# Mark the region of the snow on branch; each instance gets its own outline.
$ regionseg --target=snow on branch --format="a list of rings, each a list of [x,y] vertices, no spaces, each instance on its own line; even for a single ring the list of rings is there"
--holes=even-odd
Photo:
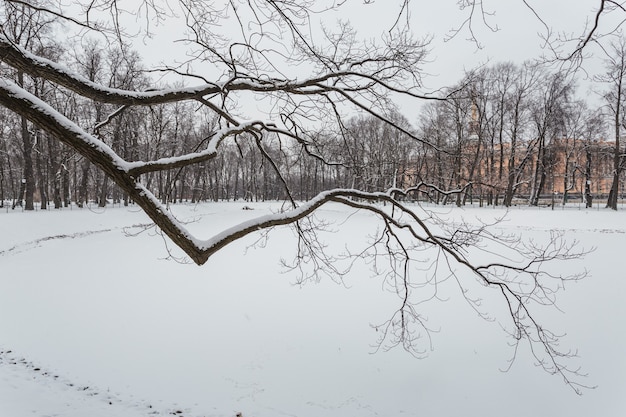
[[[146,105],[166,103],[199,97],[220,92],[220,86],[212,84],[189,88],[154,90],[156,91],[139,92],[105,87],[86,78],[55,62],[31,53],[7,39],[5,35],[0,35],[0,59],[17,70],[22,71],[33,76],[40,77],[65,87],[85,97],[106,103],[125,105]]]
[[[432,97],[411,93],[407,90],[400,90],[389,85],[383,80],[364,73],[352,71],[336,71],[299,81],[295,80],[268,80],[241,75],[220,83],[212,83],[191,87],[158,89],[142,92],[106,87],[90,80],[55,62],[31,53],[11,41],[5,36],[0,34],[0,59],[17,70],[61,85],[85,97],[105,103],[124,105],[154,105],[201,98],[205,96],[218,94],[224,91],[285,92],[302,95],[317,95],[330,90],[340,90],[336,85],[337,80],[364,79],[367,83],[360,85],[356,84],[349,88],[345,87],[345,91],[366,91],[371,89],[371,81],[391,91],[406,93],[415,97],[427,99]]]
[[[159,171],[187,166],[193,164],[206,161],[214,157],[217,153],[219,144],[226,138],[248,132],[257,132],[258,128],[266,125],[260,121],[248,121],[240,123],[234,127],[226,127],[212,133],[212,137],[209,141],[207,146],[203,151],[190,153],[166,158],[162,158],[152,161],[134,161],[127,164],[128,173],[132,176],[138,176],[145,173]]]
[[[6,107],[35,123],[61,141],[72,147],[95,163],[103,168],[107,165],[107,173],[111,170],[127,170],[127,163],[106,144],[86,132],[47,103],[40,99],[6,78],[0,78],[0,103]]]

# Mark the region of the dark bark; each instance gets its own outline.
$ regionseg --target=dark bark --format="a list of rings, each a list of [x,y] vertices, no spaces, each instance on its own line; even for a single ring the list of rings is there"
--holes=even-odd
[[[37,180],[39,190],[40,198],[40,209],[45,210],[47,209],[48,201],[48,195],[47,191],[48,187],[48,183],[45,176],[42,161],[41,151],[36,153]]]
[[[585,191],[584,189],[586,208],[592,208],[591,180],[591,176],[592,156],[591,151],[588,146],[586,149],[585,180]]]
[[[85,159],[81,165],[81,176],[79,190],[78,194],[79,198],[77,202],[78,207],[82,208],[86,204],[88,203],[88,194],[89,172],[89,161]]]

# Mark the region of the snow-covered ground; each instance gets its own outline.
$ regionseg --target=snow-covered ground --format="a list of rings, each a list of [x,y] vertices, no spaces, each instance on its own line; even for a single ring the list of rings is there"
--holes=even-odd
[[[578,349],[580,358],[573,361],[590,375],[581,382],[598,386],[578,396],[558,377],[550,376],[535,366],[524,349],[509,372],[502,372],[513,352],[498,322],[482,321],[459,295],[450,290],[448,301],[424,304],[433,333],[433,348],[424,359],[416,359],[400,349],[373,353],[377,335],[372,326],[390,317],[396,300],[381,288],[380,279],[372,275],[367,265],[357,265],[341,285],[328,279],[302,286],[294,284],[298,278],[279,263],[293,255],[295,239],[290,228],[275,229],[265,241],[253,236],[228,246],[201,267],[168,259],[168,246],[138,209],[121,207],[98,210],[0,211],[0,416],[126,417],[178,415],[188,417],[233,416],[240,412],[244,417],[307,416],[592,416],[617,417],[626,415],[626,313],[623,250],[626,239],[626,211],[584,210],[512,209],[499,228],[541,240],[554,228],[596,250],[580,261],[572,261],[566,268],[591,270],[590,278],[568,285],[558,298],[561,313],[554,308],[539,313],[554,330],[566,332],[562,345]],[[268,213],[272,204],[247,204],[255,210],[241,210],[243,204],[219,203],[173,207],[179,217],[190,221],[188,227],[204,238],[238,221]],[[375,226],[370,215],[328,205],[319,215],[335,224],[324,238],[357,246]],[[501,209],[443,209],[448,216],[468,220],[505,214]],[[173,257],[181,253],[170,247]]]

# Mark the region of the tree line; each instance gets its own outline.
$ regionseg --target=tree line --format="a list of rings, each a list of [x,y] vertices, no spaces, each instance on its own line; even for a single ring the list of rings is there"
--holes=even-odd
[[[332,132],[313,129],[314,145],[298,143],[286,147],[270,136],[261,143],[242,136],[231,139],[216,158],[197,165],[146,174],[144,182],[163,203],[233,200],[260,201],[286,198],[284,181],[296,199],[307,200],[321,191],[336,188],[354,188],[369,191],[399,187],[409,187],[420,181],[434,185],[441,190],[464,189],[454,197],[457,204],[479,201],[483,204],[511,206],[515,200],[538,206],[541,196],[560,188],[563,203],[570,193],[579,193],[589,205],[593,194],[604,198],[615,189],[601,189],[608,175],[618,185],[623,174],[623,156],[619,143],[606,140],[610,118],[607,110],[590,108],[577,94],[574,79],[533,64],[500,63],[468,73],[456,86],[451,87],[446,100],[431,101],[420,110],[415,127],[400,111],[390,111],[389,119],[396,125],[413,132],[413,137],[372,115],[354,115]],[[37,201],[41,209],[66,207],[73,202],[80,207],[90,202],[103,208],[108,203],[129,203],[128,196],[83,157],[5,108],[0,108],[0,203],[32,209]],[[216,116],[188,102],[127,109],[83,99],[68,91],[53,87],[47,81],[15,73],[16,81],[47,102],[53,103],[96,134],[109,139],[108,145],[125,158],[132,160],[150,160],[157,156],[193,152],[204,146],[218,127]],[[73,56],[72,69],[91,80],[115,88],[144,90],[154,85],[142,68],[138,55],[105,50],[99,44],[89,44],[80,51],[70,53],[50,44],[39,51],[49,57]],[[446,194],[433,190],[419,197],[439,203],[451,202]],[[117,113],[110,123],[102,124],[105,116]],[[615,93],[607,89],[606,101]]]
[[[285,144],[268,133],[262,141],[244,132],[225,141],[218,156],[200,164],[144,174],[143,182],[164,203],[233,200],[255,201],[294,198],[306,201],[321,191],[336,188],[353,188],[368,191],[411,186],[420,181],[436,186],[419,197],[442,203],[450,202],[447,194],[435,190],[463,190],[454,196],[457,205],[478,199],[482,204],[511,206],[516,198],[536,206],[542,197],[560,189],[564,203],[570,193],[578,193],[589,206],[594,195],[607,198],[607,206],[617,209],[617,198],[623,191],[624,153],[619,142],[625,123],[623,82],[626,72],[624,39],[613,43],[605,73],[596,78],[603,106],[593,109],[580,96],[573,76],[532,63],[499,63],[470,71],[455,85],[445,90],[444,99],[430,101],[414,115],[416,122],[411,124],[404,110],[390,107],[384,117],[368,114],[352,114],[330,129],[314,125],[307,128],[314,139]],[[88,99],[43,78],[3,65],[2,73],[94,134],[125,159],[140,161],[194,152],[205,146],[219,127],[219,114],[188,101],[129,108]],[[109,203],[129,203],[129,198],[86,158],[6,108],[0,108],[0,204],[33,210],[37,201],[41,209],[93,203],[102,207]],[[42,57],[63,63],[90,81],[110,88],[143,91],[155,88],[155,82],[143,67],[138,53],[119,47],[107,47],[93,40],[71,48],[52,37],[53,19],[47,20],[38,12],[18,3],[9,3],[4,32],[11,40]]]

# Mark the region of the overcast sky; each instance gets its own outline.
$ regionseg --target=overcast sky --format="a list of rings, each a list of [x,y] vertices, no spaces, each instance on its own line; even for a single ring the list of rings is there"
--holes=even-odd
[[[599,5],[599,0],[526,0],[527,6],[523,0],[483,0],[485,10],[493,14],[486,17],[486,25],[477,11],[472,28],[482,48],[468,40],[470,33],[467,26],[451,40],[446,40],[453,29],[458,28],[469,15],[469,10],[459,10],[458,0],[410,0],[410,28],[416,36],[432,36],[430,63],[424,67],[429,76],[424,79],[426,88],[433,90],[455,83],[462,77],[464,70],[474,69],[481,64],[508,61],[520,63],[526,60],[540,57],[542,53],[550,53],[544,47],[541,35],[546,35],[546,25],[555,33],[562,33],[579,36],[594,17],[594,13]],[[365,37],[378,37],[390,28],[401,4],[401,0],[374,0],[367,3],[362,0],[346,0],[338,10],[323,15],[325,23],[332,25],[341,19],[347,20]],[[164,26],[153,28],[157,35],[140,46],[143,59],[146,64],[170,61],[171,57],[182,56],[183,44],[168,46],[174,38],[181,39],[184,26],[170,21]],[[601,58],[586,61],[585,67],[591,75],[602,72]],[[590,83],[583,80],[583,73],[579,79],[579,94],[588,96],[587,91]],[[129,24],[141,25],[145,23],[140,17]],[[528,6],[532,7],[542,21],[532,11]],[[497,31],[492,31],[487,24]]]
[[[431,59],[433,62],[426,67],[433,76],[426,80],[430,88],[455,82],[461,77],[464,69],[471,69],[488,62],[512,61],[520,63],[526,60],[536,58],[548,52],[541,36],[546,34],[546,25],[555,33],[562,33],[579,35],[592,18],[599,4],[599,0],[527,0],[527,4],[542,18],[543,24],[522,0],[484,0],[484,9],[494,15],[486,16],[486,21],[495,31],[483,24],[479,15],[474,23],[473,30],[481,46],[480,50],[474,42],[468,41],[470,33],[466,27],[452,39],[446,41],[452,30],[459,27],[468,16],[469,8],[464,11],[459,10],[456,0],[445,0],[431,1],[413,0],[411,4],[411,14],[410,19],[413,31],[417,34],[429,34],[433,35]],[[376,27],[379,17],[394,10],[388,5],[396,2],[377,0],[374,4],[364,5],[358,1],[352,1],[352,7],[356,9],[359,5],[362,12],[357,14],[359,19],[371,27]],[[586,66],[591,73],[600,69],[597,60],[587,62]]]
[[[487,23],[498,30],[493,33],[477,15],[473,28],[476,35],[483,48],[478,50],[474,43],[468,41],[469,34],[467,27],[451,40],[444,41],[452,29],[461,25],[468,15],[468,10],[460,11],[456,0],[440,0],[434,1],[412,0],[410,4],[410,16],[411,28],[417,36],[433,35],[431,59],[433,62],[427,67],[429,72],[439,77],[432,77],[429,81],[433,88],[441,82],[448,83],[456,81],[465,69],[469,69],[486,62],[513,61],[518,62],[537,57],[543,52],[540,34],[545,34],[546,29],[529,8],[525,5],[523,0],[483,0],[485,10],[494,14],[486,17]],[[340,19],[348,19],[365,36],[377,36],[389,28],[400,7],[400,0],[376,0],[366,5],[363,0],[347,0],[338,11],[325,15],[325,20],[330,23]],[[599,0],[525,0],[553,31],[580,34],[599,5]],[[159,36],[147,44],[153,58],[163,58],[163,36]],[[170,22],[166,27],[156,28],[168,36],[180,31]]]

